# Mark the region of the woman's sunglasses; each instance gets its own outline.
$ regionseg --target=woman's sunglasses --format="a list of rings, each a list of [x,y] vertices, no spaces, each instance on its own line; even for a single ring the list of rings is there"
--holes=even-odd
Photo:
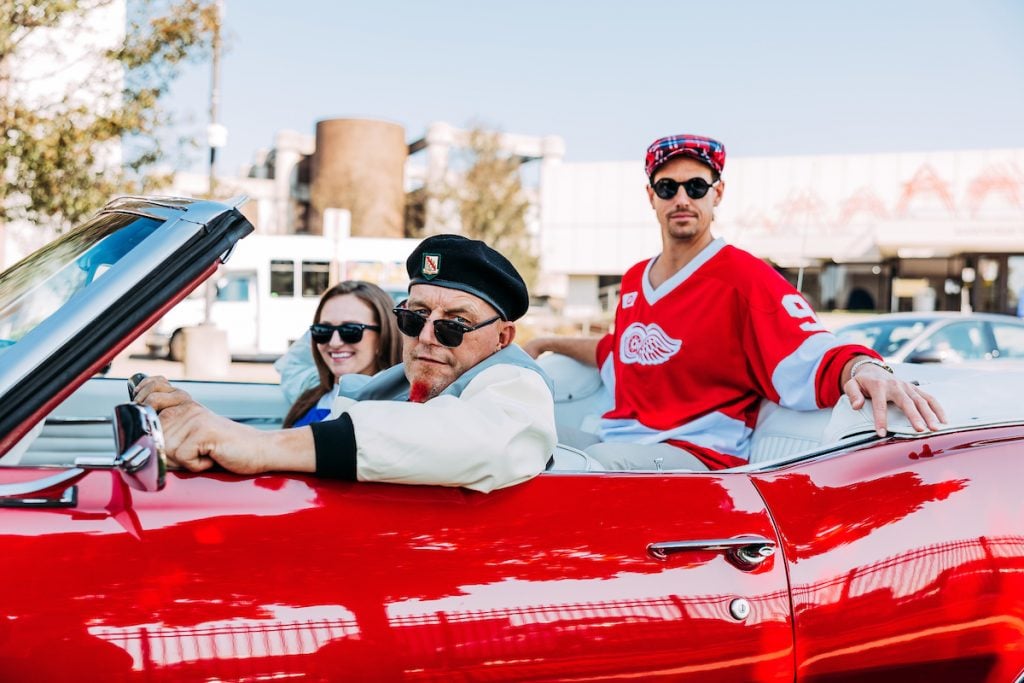
[[[460,346],[466,333],[479,329],[500,320],[500,315],[473,326],[470,326],[454,320],[444,319],[437,319],[433,321],[434,334],[439,343],[447,347],[454,348]],[[411,337],[419,337],[427,321],[427,317],[421,314],[405,308],[397,307],[393,311],[396,316],[398,327],[402,334]]]
[[[692,199],[702,199],[707,193],[719,180],[709,183],[701,177],[695,177],[681,183],[673,179],[667,178],[663,178],[652,184],[652,187],[656,195],[663,200],[669,200],[675,197],[680,187],[683,187],[688,197]]]
[[[313,341],[318,344],[324,344],[329,343],[335,331],[338,332],[340,338],[343,343],[352,344],[358,343],[363,339],[364,330],[368,329],[376,331],[380,331],[380,325],[375,325],[349,322],[338,325],[332,325],[321,323],[315,323],[309,328]]]

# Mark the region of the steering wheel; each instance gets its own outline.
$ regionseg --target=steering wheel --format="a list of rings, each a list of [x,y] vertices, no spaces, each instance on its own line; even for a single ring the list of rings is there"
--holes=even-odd
[[[144,373],[139,372],[132,375],[127,381],[127,389],[130,401],[135,401],[135,397],[138,385],[149,376]]]

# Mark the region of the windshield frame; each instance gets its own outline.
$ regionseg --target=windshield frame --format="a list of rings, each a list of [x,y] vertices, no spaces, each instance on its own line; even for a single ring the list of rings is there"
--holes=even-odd
[[[0,330],[4,341],[14,345],[29,332],[96,283],[165,222],[166,218],[116,211],[104,211],[78,229],[67,233],[0,273]]]
[[[164,216],[164,222],[130,250],[91,285],[82,290],[3,352],[0,368],[0,400],[11,407],[0,415],[0,455],[9,450],[34,424],[90,376],[92,370],[145,329],[142,324],[215,271],[215,265],[239,240],[254,229],[234,206],[199,200],[176,207],[165,207],[135,199],[136,205],[114,202],[103,211]]]
[[[13,345],[6,348],[3,354],[3,366],[0,370],[0,395],[4,394],[18,381],[43,361],[53,349],[64,345],[118,299],[131,291],[168,254],[175,252],[196,236],[198,225],[147,215],[147,219],[163,220],[162,224],[132,249],[100,278],[81,290],[31,329]],[[115,209],[100,214],[120,213]]]

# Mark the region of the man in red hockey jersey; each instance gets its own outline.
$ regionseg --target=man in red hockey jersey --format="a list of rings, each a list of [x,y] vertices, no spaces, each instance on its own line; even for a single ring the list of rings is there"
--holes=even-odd
[[[714,213],[724,194],[725,147],[716,140],[689,134],[660,138],[648,148],[645,163],[648,198],[661,226],[662,253],[630,268],[623,277],[614,331],[602,338],[547,337],[533,340],[524,347],[534,357],[550,350],[599,367],[602,378],[614,398],[614,407],[603,416],[599,443],[586,450],[611,467],[651,469],[652,460],[665,468],[717,469],[745,464],[749,457],[750,439],[762,398],[802,411],[834,406],[844,392],[856,410],[870,397],[876,429],[883,436],[886,428],[886,405],[892,403],[904,412],[915,430],[938,429],[946,416],[935,399],[916,386],[896,378],[875,352],[863,346],[842,344],[823,327],[806,301],[785,279],[759,259],[712,236]]]

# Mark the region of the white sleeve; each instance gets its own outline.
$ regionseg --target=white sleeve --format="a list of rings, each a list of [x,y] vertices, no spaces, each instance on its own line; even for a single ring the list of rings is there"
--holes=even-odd
[[[318,384],[319,380],[319,375],[312,356],[310,335],[307,330],[300,338],[293,342],[285,354],[276,360],[273,366],[281,377],[280,386],[287,402],[292,405],[304,391]]]
[[[512,365],[496,365],[483,371],[466,386],[461,396],[442,395],[423,404],[391,401],[360,401],[346,408],[354,425],[357,453],[357,478],[362,481],[459,486],[485,492],[526,481],[544,470],[556,443],[553,397],[545,382],[535,371]]]

